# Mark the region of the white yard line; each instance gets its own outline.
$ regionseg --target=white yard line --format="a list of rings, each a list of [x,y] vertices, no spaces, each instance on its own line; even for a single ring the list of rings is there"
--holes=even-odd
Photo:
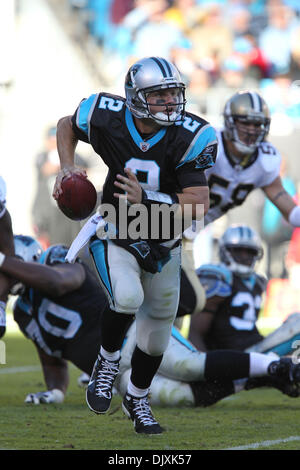
[[[17,373],[38,371],[42,369],[40,368],[42,367],[33,365],[31,366],[25,366],[6,368],[1,368],[1,365],[0,368],[0,374],[12,374]]]
[[[26,366],[12,367],[8,368],[3,365],[0,364],[0,375],[3,374],[13,374],[17,373],[30,372],[41,371],[41,366],[37,365],[30,365]],[[69,368],[72,369],[76,370],[76,368],[80,374],[82,372],[74,365],[70,363],[69,364]]]
[[[291,437],[281,439],[273,440],[268,440],[255,443],[251,444],[247,444],[242,446],[240,446],[224,449],[222,450],[239,450],[256,449],[260,447],[269,447],[278,444],[294,441],[300,441],[300,436],[289,436]]]

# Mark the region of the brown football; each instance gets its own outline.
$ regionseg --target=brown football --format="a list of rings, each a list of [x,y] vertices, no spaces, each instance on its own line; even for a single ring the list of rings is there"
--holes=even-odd
[[[97,193],[95,188],[89,179],[77,174],[72,174],[72,176],[64,179],[61,184],[62,192],[57,201],[58,206],[63,213],[69,218],[73,220],[83,220],[89,216],[95,208],[97,199]]]

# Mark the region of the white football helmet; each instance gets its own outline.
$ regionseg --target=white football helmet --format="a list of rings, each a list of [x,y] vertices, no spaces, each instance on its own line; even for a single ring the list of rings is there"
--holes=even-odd
[[[168,126],[174,124],[174,122],[181,121],[185,112],[185,86],[181,79],[180,73],[174,65],[166,59],[158,57],[148,57],[140,60],[130,67],[125,80],[125,85],[126,105],[133,115],[138,118],[148,118],[152,119],[161,126]],[[155,91],[169,88],[175,88],[179,89],[176,107],[172,106],[167,114],[161,112],[157,113],[151,113],[147,101],[148,94]]]
[[[21,259],[26,262],[38,262],[42,255],[43,251],[41,245],[33,238],[29,236],[19,235],[14,235],[14,240],[15,256]],[[10,292],[11,295],[21,295],[24,291],[25,287],[21,282],[17,282],[11,287]]]
[[[256,262],[262,258],[263,252],[262,244],[259,236],[253,229],[246,225],[230,225],[219,240],[219,255],[221,262],[228,266],[231,271],[241,276],[248,276],[253,272]],[[244,249],[243,253],[240,252]]]
[[[267,105],[263,98],[258,93],[249,91],[241,91],[234,94],[225,104],[224,113],[225,137],[232,142],[237,150],[244,154],[250,154],[254,152],[258,146],[265,138],[269,132],[270,122],[270,113]],[[253,128],[249,129],[248,124],[253,124]]]

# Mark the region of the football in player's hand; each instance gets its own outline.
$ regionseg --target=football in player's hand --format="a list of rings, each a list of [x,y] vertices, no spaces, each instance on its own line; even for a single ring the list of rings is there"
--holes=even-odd
[[[69,218],[73,220],[82,220],[86,218],[91,214],[95,207],[97,199],[96,189],[89,179],[75,173],[70,177],[63,179],[61,185],[62,192],[57,201],[58,206],[63,213]]]

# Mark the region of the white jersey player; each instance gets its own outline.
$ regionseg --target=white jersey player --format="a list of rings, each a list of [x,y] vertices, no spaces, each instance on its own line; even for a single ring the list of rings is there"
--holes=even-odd
[[[258,146],[252,158],[247,165],[243,166],[226,153],[226,143],[224,135],[225,129],[217,131],[217,136],[219,143],[219,149],[215,167],[205,172],[208,179],[210,188],[210,208],[205,217],[205,224],[212,222],[220,217],[232,208],[241,205],[252,190],[256,188],[264,188],[272,183],[279,176],[281,156],[277,150],[272,144],[265,142],[261,142]]]
[[[217,157],[215,165],[205,171],[210,189],[210,208],[205,217],[205,224],[210,223],[225,214],[228,210],[242,204],[250,192],[256,188],[261,188],[265,194],[275,205],[290,224],[296,227],[300,226],[300,209],[283,187],[279,173],[281,157],[277,149],[270,143],[265,140],[269,131],[270,121],[270,115],[267,105],[257,92],[242,91],[235,94],[227,101],[224,111],[224,129],[220,130],[217,135],[219,144]]]

